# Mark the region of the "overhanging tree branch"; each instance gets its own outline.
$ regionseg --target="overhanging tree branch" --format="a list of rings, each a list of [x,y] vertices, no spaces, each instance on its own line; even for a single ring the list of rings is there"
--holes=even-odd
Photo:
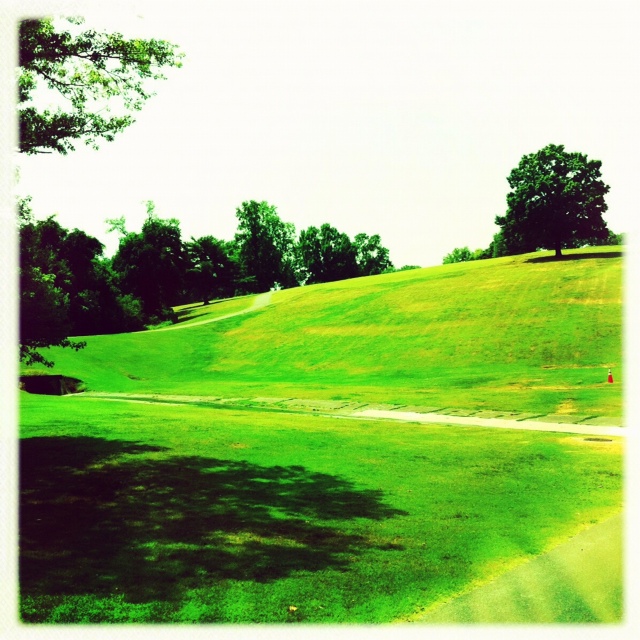
[[[18,87],[19,91],[20,151],[28,154],[45,152],[48,148],[63,154],[75,148],[75,142],[79,140],[96,147],[98,139],[112,140],[113,136],[134,122],[130,112],[140,110],[146,100],[154,95],[142,86],[145,81],[165,78],[160,69],[168,67],[180,67],[182,55],[175,45],[162,40],[125,39],[120,33],[107,34],[89,30],[75,34],[68,30],[57,30],[52,19],[24,20],[20,26]],[[71,101],[70,109],[58,111],[54,117],[49,109],[36,107],[34,92],[45,88]],[[126,115],[96,116],[99,111],[111,112],[108,103],[114,98],[119,98],[120,110],[124,109]],[[83,23],[80,18],[67,19],[77,27]]]

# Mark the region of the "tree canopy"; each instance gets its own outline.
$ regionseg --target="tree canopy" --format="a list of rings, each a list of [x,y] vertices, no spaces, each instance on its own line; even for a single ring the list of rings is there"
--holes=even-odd
[[[377,275],[393,268],[388,249],[382,246],[380,236],[376,234],[372,236],[362,233],[357,234],[352,241],[347,234],[339,231],[326,222],[319,228],[312,226],[301,232],[298,243],[300,263],[304,282],[308,284],[336,281],[360,276]]]
[[[369,236],[364,233],[359,233],[354,238],[353,244],[356,251],[356,258],[359,274],[363,276],[376,275],[381,274],[394,267],[389,257],[389,250],[382,246],[380,235],[376,234]]]
[[[19,234],[20,248],[20,359],[27,364],[40,363],[51,367],[53,363],[43,356],[40,350],[52,346],[80,348],[86,343],[67,338],[74,336],[135,330],[143,328],[138,305],[135,300],[123,295],[117,287],[108,262],[102,257],[103,245],[96,239],[77,229],[70,231],[64,228],[52,217],[36,222],[30,214],[28,201],[22,201]]]
[[[139,299],[142,303],[144,320],[151,323],[173,317],[171,306],[179,299],[183,288],[187,259],[185,248],[182,242],[179,221],[175,219],[161,219],[153,212],[153,203],[147,203],[147,216],[140,233],[129,232],[120,239],[119,247],[112,261],[113,270],[117,274],[119,286],[123,292]]]
[[[19,42],[18,105],[20,133],[20,151],[29,154],[55,151],[64,154],[73,149],[76,141],[80,140],[95,147],[98,139],[113,140],[114,136],[134,122],[132,113],[141,109],[143,104],[152,94],[144,87],[145,81],[165,78],[160,70],[164,67],[179,67],[182,56],[174,45],[162,40],[126,39],[119,33],[101,33],[92,29],[82,30],[83,18],[54,19],[45,18],[24,20],[20,23]]]
[[[505,215],[496,217],[495,222],[501,228],[502,238],[509,253],[523,253],[540,249],[554,249],[559,258],[562,249],[601,243],[609,237],[609,231],[602,216],[608,208],[604,198],[610,187],[601,180],[601,161],[588,159],[585,154],[577,152],[566,152],[563,145],[551,144],[536,152],[522,157],[518,166],[512,170],[507,179],[511,190],[507,196],[507,211]]]
[[[252,292],[264,292],[277,284],[286,288],[298,284],[296,273],[297,264],[296,253],[295,230],[293,223],[282,222],[275,207],[265,201],[259,202],[252,200],[244,203],[235,211],[238,222],[238,230],[235,236],[246,289]]]
[[[209,235],[196,239],[192,238],[185,246],[188,258],[189,267],[185,275],[186,290],[198,299],[202,299],[205,306],[212,299],[217,298],[232,297],[236,291],[235,285],[238,278],[238,267],[234,251],[235,243],[217,239]]]
[[[348,236],[326,222],[319,228],[312,226],[301,232],[299,242],[301,263],[305,273],[305,282],[311,284],[335,281],[359,276],[356,258],[356,250]]]
[[[60,246],[66,233],[52,218],[37,224],[31,216],[28,200],[24,200],[19,204],[20,216],[20,231],[19,235],[20,257],[20,289],[19,350],[20,360],[28,365],[40,363],[51,368],[54,364],[43,356],[39,349],[55,346],[70,347],[77,350],[85,346],[83,342],[74,342],[67,339],[71,332],[71,323],[69,315],[69,295],[65,288],[69,286],[70,274],[68,266],[60,257]]]
[[[454,250],[443,258],[443,264],[447,264],[463,262],[474,260],[474,255],[467,246],[459,248],[454,248]]]

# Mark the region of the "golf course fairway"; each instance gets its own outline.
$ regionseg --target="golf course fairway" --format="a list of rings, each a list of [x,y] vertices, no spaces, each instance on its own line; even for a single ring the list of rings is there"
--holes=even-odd
[[[570,250],[562,261],[545,252],[407,271],[180,307],[178,325],[130,334],[87,336],[84,350],[48,349],[54,370],[32,367],[22,375],[56,374],[79,380],[83,391],[71,396],[48,396],[20,391],[20,619],[26,623],[381,623],[618,623],[623,620],[622,553],[624,426],[622,411],[622,257],[620,246]],[[547,425],[547,430],[487,427],[497,418]],[[441,422],[384,419],[388,411],[443,417]],[[600,436],[586,427],[610,428]],[[606,382],[609,368],[616,382]]]

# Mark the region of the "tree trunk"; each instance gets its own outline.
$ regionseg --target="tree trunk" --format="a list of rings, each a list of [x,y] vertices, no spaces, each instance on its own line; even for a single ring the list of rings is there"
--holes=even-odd
[[[561,248],[561,243],[558,239],[555,243],[555,256],[556,258],[560,258],[562,257]]]

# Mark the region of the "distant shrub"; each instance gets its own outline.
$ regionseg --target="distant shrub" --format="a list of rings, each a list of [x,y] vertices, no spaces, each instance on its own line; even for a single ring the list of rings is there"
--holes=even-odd
[[[122,294],[117,297],[119,326],[118,329],[126,332],[140,330],[144,328],[144,324],[142,320],[143,315],[142,302],[137,298],[130,294]]]
[[[403,271],[418,269],[424,268],[418,265],[406,265],[400,268],[390,267],[384,270],[383,273],[385,274],[398,272]]]
[[[623,245],[625,241],[625,234],[623,233],[617,234],[609,230],[609,235],[607,239],[603,244],[611,246]]]
[[[474,256],[467,246],[460,248],[455,248],[451,253],[446,255],[443,260],[443,264],[447,264],[463,262],[474,260]]]

